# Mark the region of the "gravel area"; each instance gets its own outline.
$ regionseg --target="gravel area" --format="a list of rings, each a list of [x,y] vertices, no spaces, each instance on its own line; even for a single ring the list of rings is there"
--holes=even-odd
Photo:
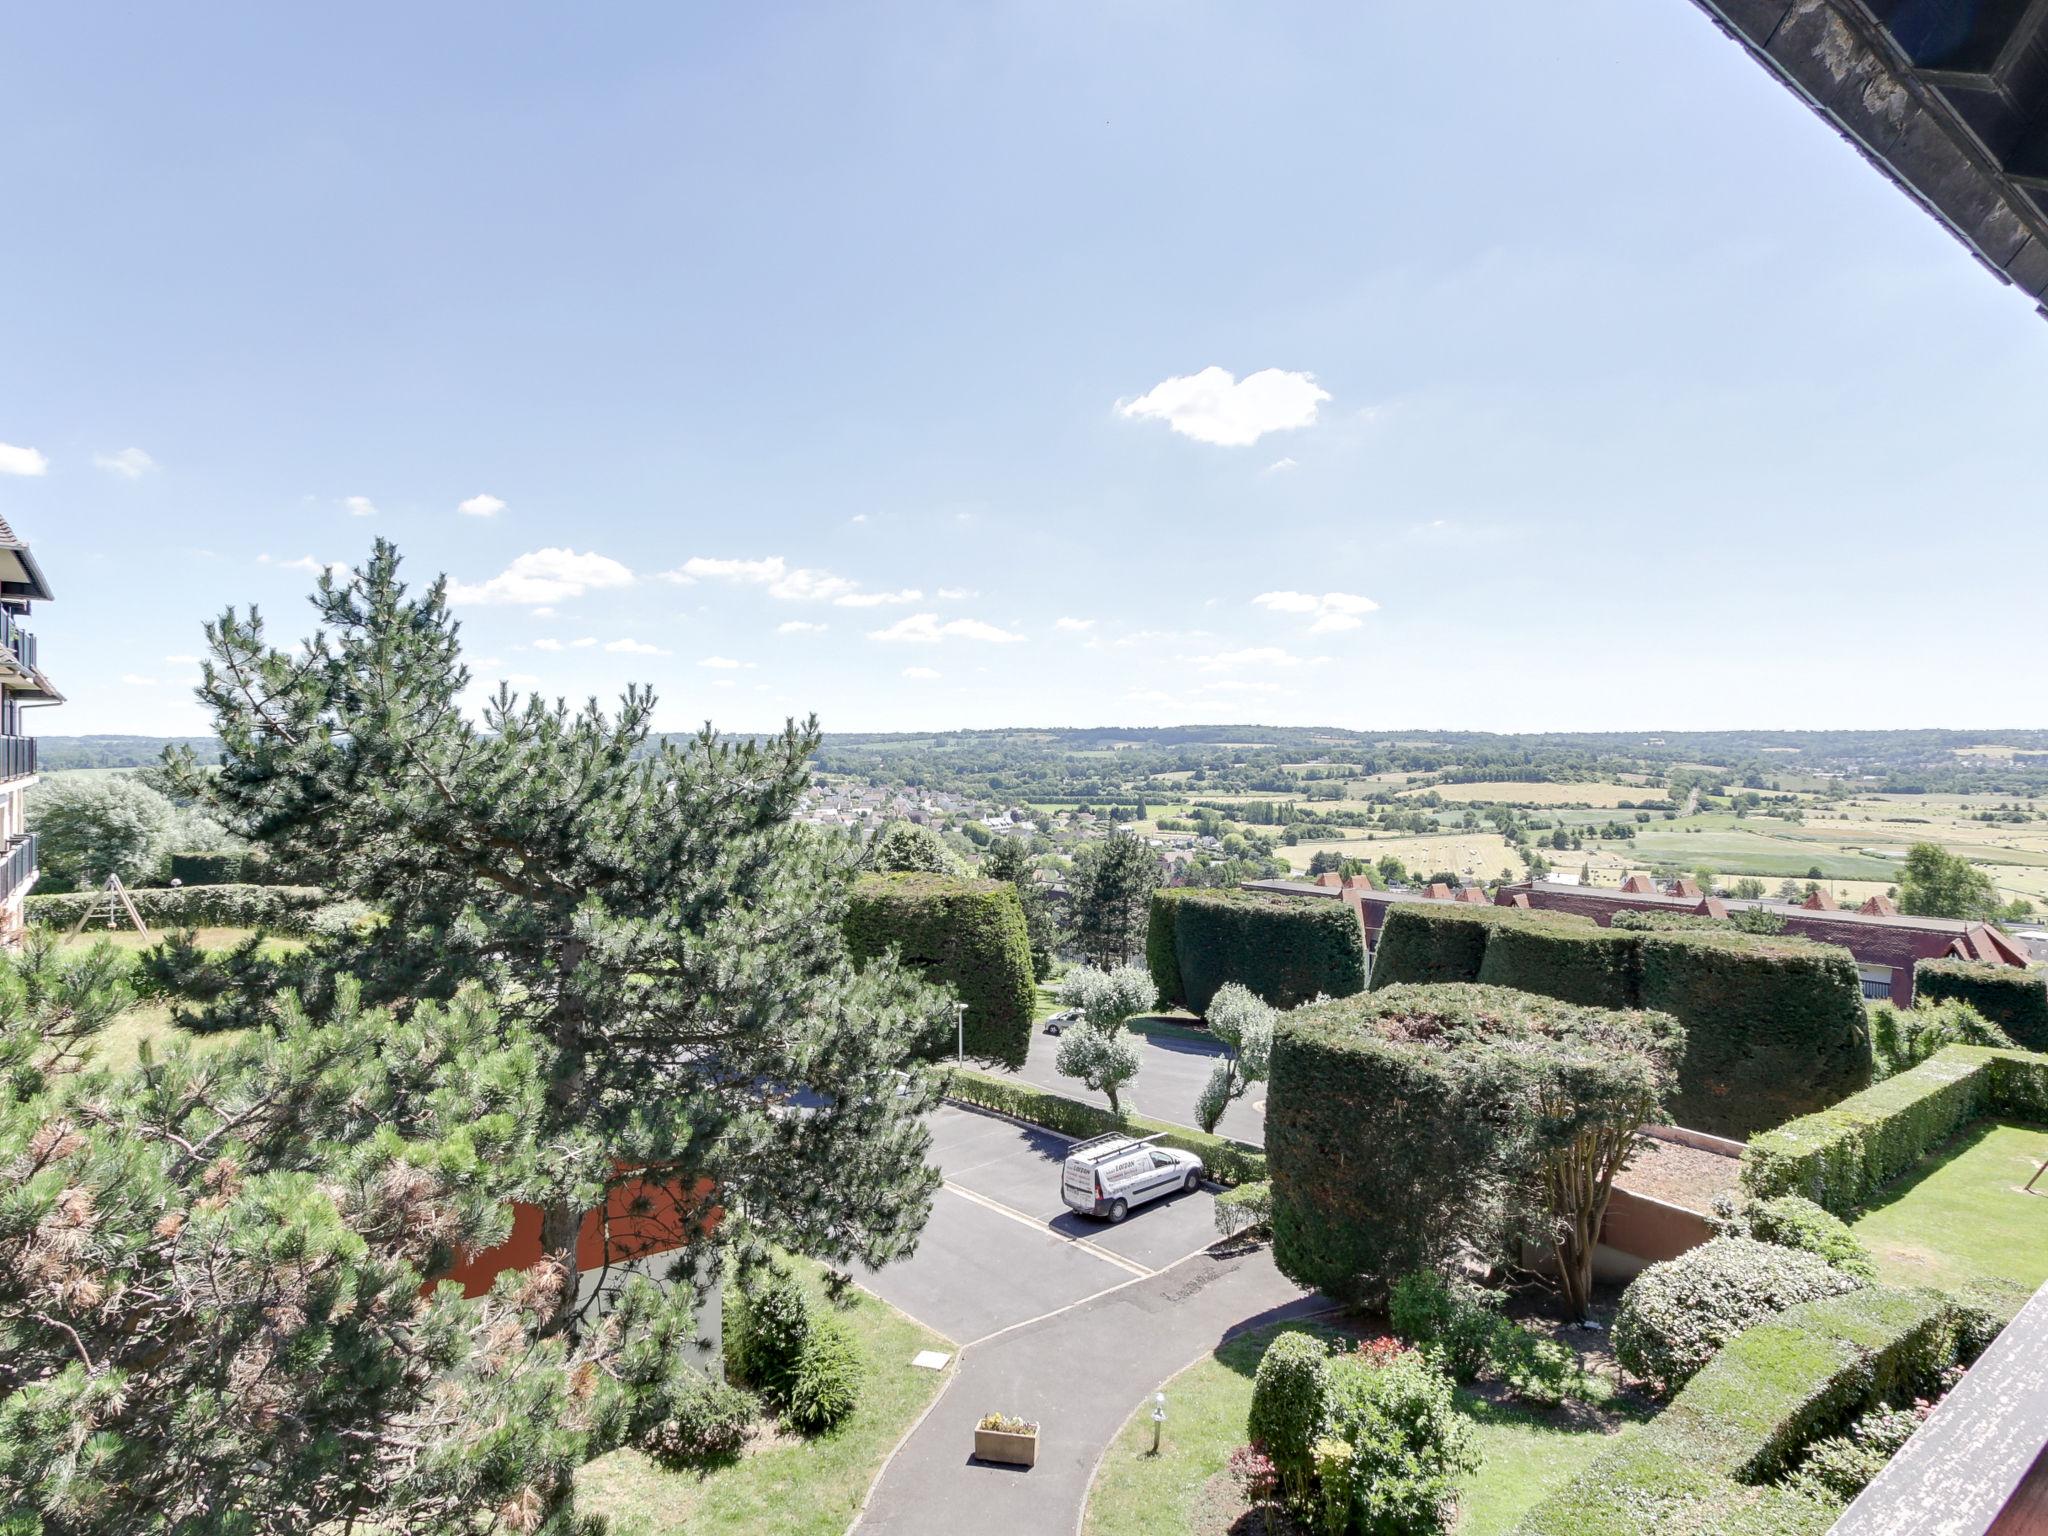
[[[1635,1155],[1616,1180],[1616,1187],[1705,1214],[1709,1212],[1713,1195],[1737,1190],[1741,1163],[1737,1158],[1655,1139],[1643,1138]]]

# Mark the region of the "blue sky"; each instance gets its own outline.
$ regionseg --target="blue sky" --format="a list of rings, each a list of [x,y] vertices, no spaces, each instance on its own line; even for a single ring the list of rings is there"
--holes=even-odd
[[[2045,532],[2038,497],[2048,326],[1681,0],[1474,5],[1447,27],[1433,6],[1001,1],[962,5],[17,7],[0,27],[0,511],[33,543],[60,599],[35,615],[49,671],[72,703],[37,720],[44,734],[201,729],[189,692],[203,617],[251,600],[296,636],[311,564],[360,559],[379,533],[397,539],[417,575],[449,572],[479,673],[578,697],[654,682],[666,725],[758,728],[815,709],[828,730],[1221,721],[1489,729],[2036,724],[2001,660],[2037,647]]]

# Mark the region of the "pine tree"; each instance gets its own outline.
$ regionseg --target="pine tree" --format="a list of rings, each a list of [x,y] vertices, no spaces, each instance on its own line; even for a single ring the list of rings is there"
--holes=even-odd
[[[385,920],[319,945],[321,965],[357,981],[366,999],[405,1010],[480,983],[539,1052],[542,1246],[559,1279],[545,1333],[569,1329],[591,1316],[603,1286],[577,1301],[575,1242],[583,1216],[633,1173],[712,1179],[724,1209],[747,1220],[724,1224],[830,1262],[885,1263],[915,1243],[939,1176],[925,1164],[934,1080],[913,1061],[913,1045],[948,1016],[941,996],[887,960],[855,970],[839,933],[848,871],[828,841],[792,821],[817,739],[814,721],[764,741],[652,739],[653,692],[630,687],[614,713],[498,691],[473,722],[462,708],[469,681],[441,579],[417,596],[401,582],[397,549],[381,540],[367,563],[343,578],[323,573],[313,598],[317,630],[295,653],[273,648],[255,609],[210,623],[202,694],[224,747],[217,774],[182,759],[176,774],[219,818],[305,878],[376,906]]]
[[[1070,886],[1074,942],[1090,963],[1106,968],[1130,961],[1142,946],[1150,898],[1160,879],[1159,858],[1147,844],[1131,833],[1114,829],[1105,840],[1084,846],[1077,854]]]

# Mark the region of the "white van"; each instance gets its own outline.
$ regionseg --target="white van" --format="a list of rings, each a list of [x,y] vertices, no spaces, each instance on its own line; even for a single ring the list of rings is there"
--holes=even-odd
[[[1073,1145],[1063,1165],[1062,1192],[1065,1203],[1076,1212],[1120,1223],[1131,1207],[1174,1192],[1195,1190],[1205,1173],[1201,1160],[1192,1153],[1153,1144],[1159,1137],[1134,1138],[1120,1133],[1100,1136]]]

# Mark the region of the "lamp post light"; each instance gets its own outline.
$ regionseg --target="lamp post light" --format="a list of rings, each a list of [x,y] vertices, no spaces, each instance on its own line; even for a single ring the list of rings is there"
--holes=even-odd
[[[1154,1403],[1151,1414],[1153,1430],[1152,1454],[1157,1455],[1161,1447],[1161,1437],[1163,1424],[1166,1418],[1166,1402],[1163,1391],[1155,1393]]]
[[[956,1002],[954,1006],[956,1010],[956,1066],[964,1065],[964,1020],[968,1005],[963,1002]]]

